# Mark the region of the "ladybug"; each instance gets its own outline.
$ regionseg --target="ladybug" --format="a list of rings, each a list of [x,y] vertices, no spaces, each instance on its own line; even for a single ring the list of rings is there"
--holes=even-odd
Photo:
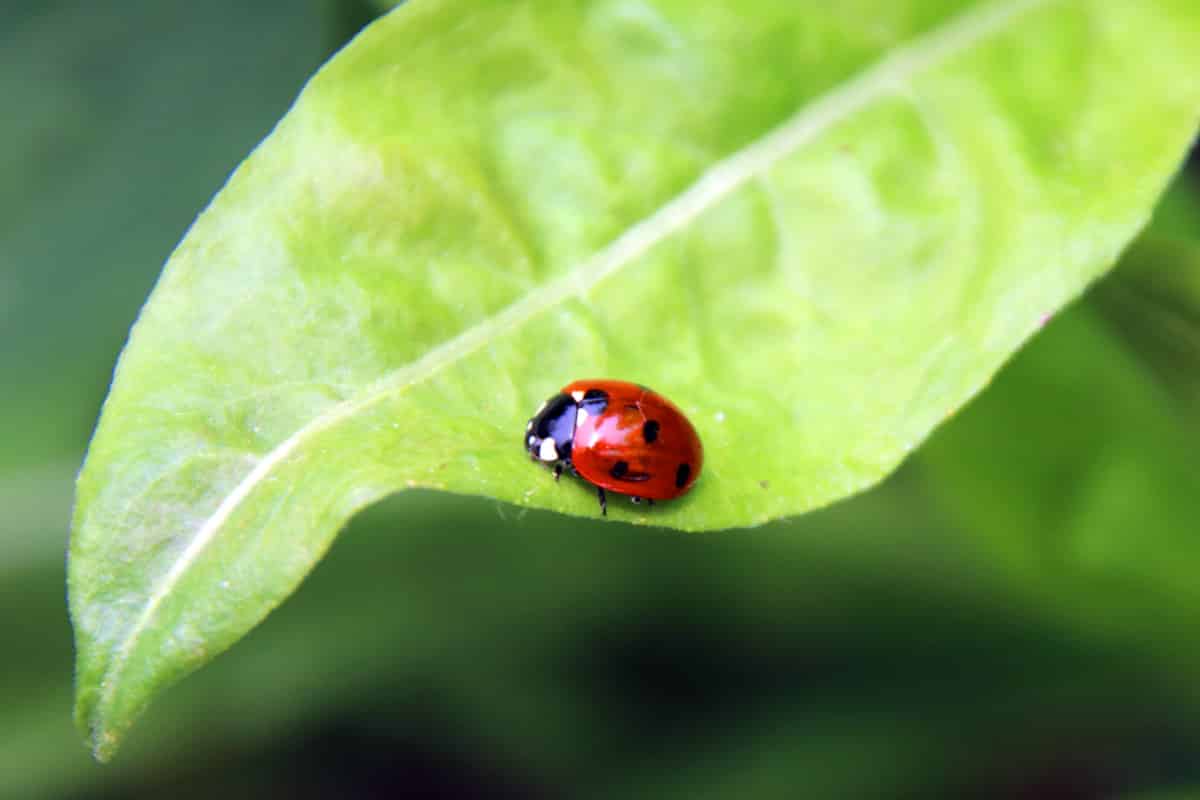
[[[669,400],[644,386],[620,380],[574,380],[545,402],[527,423],[523,445],[533,460],[553,465],[556,482],[565,469],[596,487],[602,514],[607,515],[606,490],[631,495],[634,502],[672,499],[687,492],[699,476],[703,462],[703,448],[695,429],[682,412]]]

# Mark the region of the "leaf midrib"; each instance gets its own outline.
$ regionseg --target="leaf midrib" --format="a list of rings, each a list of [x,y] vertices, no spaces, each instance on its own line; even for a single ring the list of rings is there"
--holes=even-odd
[[[149,594],[145,606],[113,652],[92,717],[93,743],[101,742],[99,710],[109,705],[122,682],[115,679],[166,597],[242,503],[266,477],[306,439],[426,379],[476,351],[494,337],[517,327],[574,295],[583,295],[693,220],[717,202],[835,124],[850,117],[871,101],[902,87],[912,76],[999,32],[1028,11],[1063,0],[1016,0],[984,4],[963,14],[899,47],[853,78],[808,104],[767,134],[724,159],[703,173],[692,185],[588,259],[514,303],[429,351],[426,355],[372,383],[358,395],[331,407],[276,446],[247,474],[197,530],[191,541]]]

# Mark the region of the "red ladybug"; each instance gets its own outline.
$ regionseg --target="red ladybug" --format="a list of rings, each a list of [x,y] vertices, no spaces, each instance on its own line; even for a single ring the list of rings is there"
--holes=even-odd
[[[615,380],[581,380],[570,383],[545,402],[528,423],[523,444],[533,459],[553,465],[556,481],[565,469],[596,486],[602,513],[606,515],[606,489],[631,496],[635,502],[674,498],[688,491],[699,475],[703,464],[703,449],[696,431],[681,411],[664,397],[641,385]]]

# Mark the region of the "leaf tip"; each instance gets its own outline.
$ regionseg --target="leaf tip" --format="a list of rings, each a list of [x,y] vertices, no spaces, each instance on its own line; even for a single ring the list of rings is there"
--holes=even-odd
[[[92,754],[95,760],[102,764],[110,762],[117,749],[118,743],[118,739],[116,735],[110,731],[104,731],[94,734],[91,740]]]
[[[111,761],[120,743],[122,732],[111,725],[107,715],[100,709],[98,688],[77,686],[74,716],[76,726],[96,761],[103,764]]]

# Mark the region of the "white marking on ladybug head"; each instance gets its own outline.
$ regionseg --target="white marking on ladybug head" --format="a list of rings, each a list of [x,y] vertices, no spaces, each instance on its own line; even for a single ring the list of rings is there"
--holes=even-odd
[[[558,454],[554,439],[550,437],[543,439],[540,446],[538,455],[541,460],[547,462],[558,461]]]
[[[531,419],[530,419],[527,424],[526,428],[527,432],[532,430],[534,423],[535,422]]]
[[[574,390],[571,394],[576,403],[582,402],[585,393],[581,390]]]
[[[587,410],[583,406],[579,406],[577,410],[576,427],[582,427],[589,417]]]
[[[600,439],[600,434],[599,430],[593,430],[588,442],[588,448],[594,447]]]
[[[537,440],[536,436],[530,433],[527,440],[528,445],[531,446],[535,444]]]

